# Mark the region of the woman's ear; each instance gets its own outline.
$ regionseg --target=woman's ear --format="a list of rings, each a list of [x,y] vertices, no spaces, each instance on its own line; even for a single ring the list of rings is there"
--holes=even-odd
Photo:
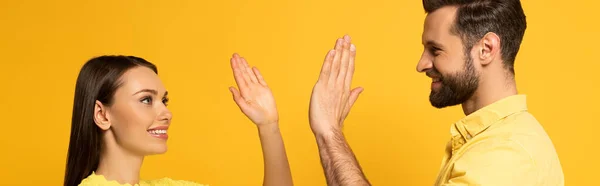
[[[95,123],[99,128],[103,130],[107,130],[110,128],[111,124],[111,123],[108,118],[108,114],[107,109],[100,101],[96,100],[95,104],[94,113],[94,119]]]

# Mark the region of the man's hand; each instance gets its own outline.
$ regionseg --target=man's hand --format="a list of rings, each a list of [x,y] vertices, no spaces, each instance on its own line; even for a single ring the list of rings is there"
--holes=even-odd
[[[354,61],[356,54],[356,48],[351,42],[351,38],[347,35],[337,40],[334,50],[330,50],[325,58],[318,81],[313,89],[310,104],[309,115],[309,119],[312,131],[316,135],[328,135],[334,132],[341,131],[344,120],[349,113],[350,109],[357,99],[363,88],[350,89],[352,79],[354,72]]]

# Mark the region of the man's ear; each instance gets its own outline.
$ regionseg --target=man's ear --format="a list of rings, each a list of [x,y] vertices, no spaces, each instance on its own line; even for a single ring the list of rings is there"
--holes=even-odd
[[[107,109],[100,101],[96,100],[94,108],[94,121],[97,126],[101,129],[103,130],[107,130],[111,127],[111,123],[109,119],[108,118],[108,114]]]
[[[477,51],[477,56],[480,60],[481,66],[485,66],[489,64],[494,61],[497,56],[500,55],[501,46],[500,43],[501,41],[498,35],[492,32],[488,32],[481,40],[480,43],[479,43],[481,47],[480,46],[478,53]]]

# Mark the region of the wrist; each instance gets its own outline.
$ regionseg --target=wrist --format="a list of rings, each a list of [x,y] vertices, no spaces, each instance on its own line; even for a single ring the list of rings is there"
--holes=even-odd
[[[279,126],[278,121],[274,121],[274,122],[267,123],[259,125],[257,125],[257,127],[259,131],[259,133],[264,134],[275,132],[279,132]]]
[[[328,139],[335,136],[342,135],[343,135],[343,133],[341,129],[335,128],[332,127],[325,130],[313,131],[313,135],[314,134],[316,138]]]
[[[315,137],[317,144],[321,150],[321,148],[323,148],[327,149],[332,150],[331,147],[336,147],[347,146],[347,143],[344,136],[343,132],[340,130],[330,130],[330,131],[318,133],[315,133]]]

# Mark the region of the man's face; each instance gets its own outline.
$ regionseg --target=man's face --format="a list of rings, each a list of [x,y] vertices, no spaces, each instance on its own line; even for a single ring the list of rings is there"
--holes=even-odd
[[[448,6],[439,9],[427,15],[424,25],[424,30],[422,36],[422,41],[425,49],[417,66],[418,72],[425,72],[428,77],[432,78],[430,101],[432,105],[437,108],[443,108],[460,104],[468,100],[478,88],[479,76],[476,71],[470,52],[466,53],[461,37],[451,32],[456,14],[456,7]]]

